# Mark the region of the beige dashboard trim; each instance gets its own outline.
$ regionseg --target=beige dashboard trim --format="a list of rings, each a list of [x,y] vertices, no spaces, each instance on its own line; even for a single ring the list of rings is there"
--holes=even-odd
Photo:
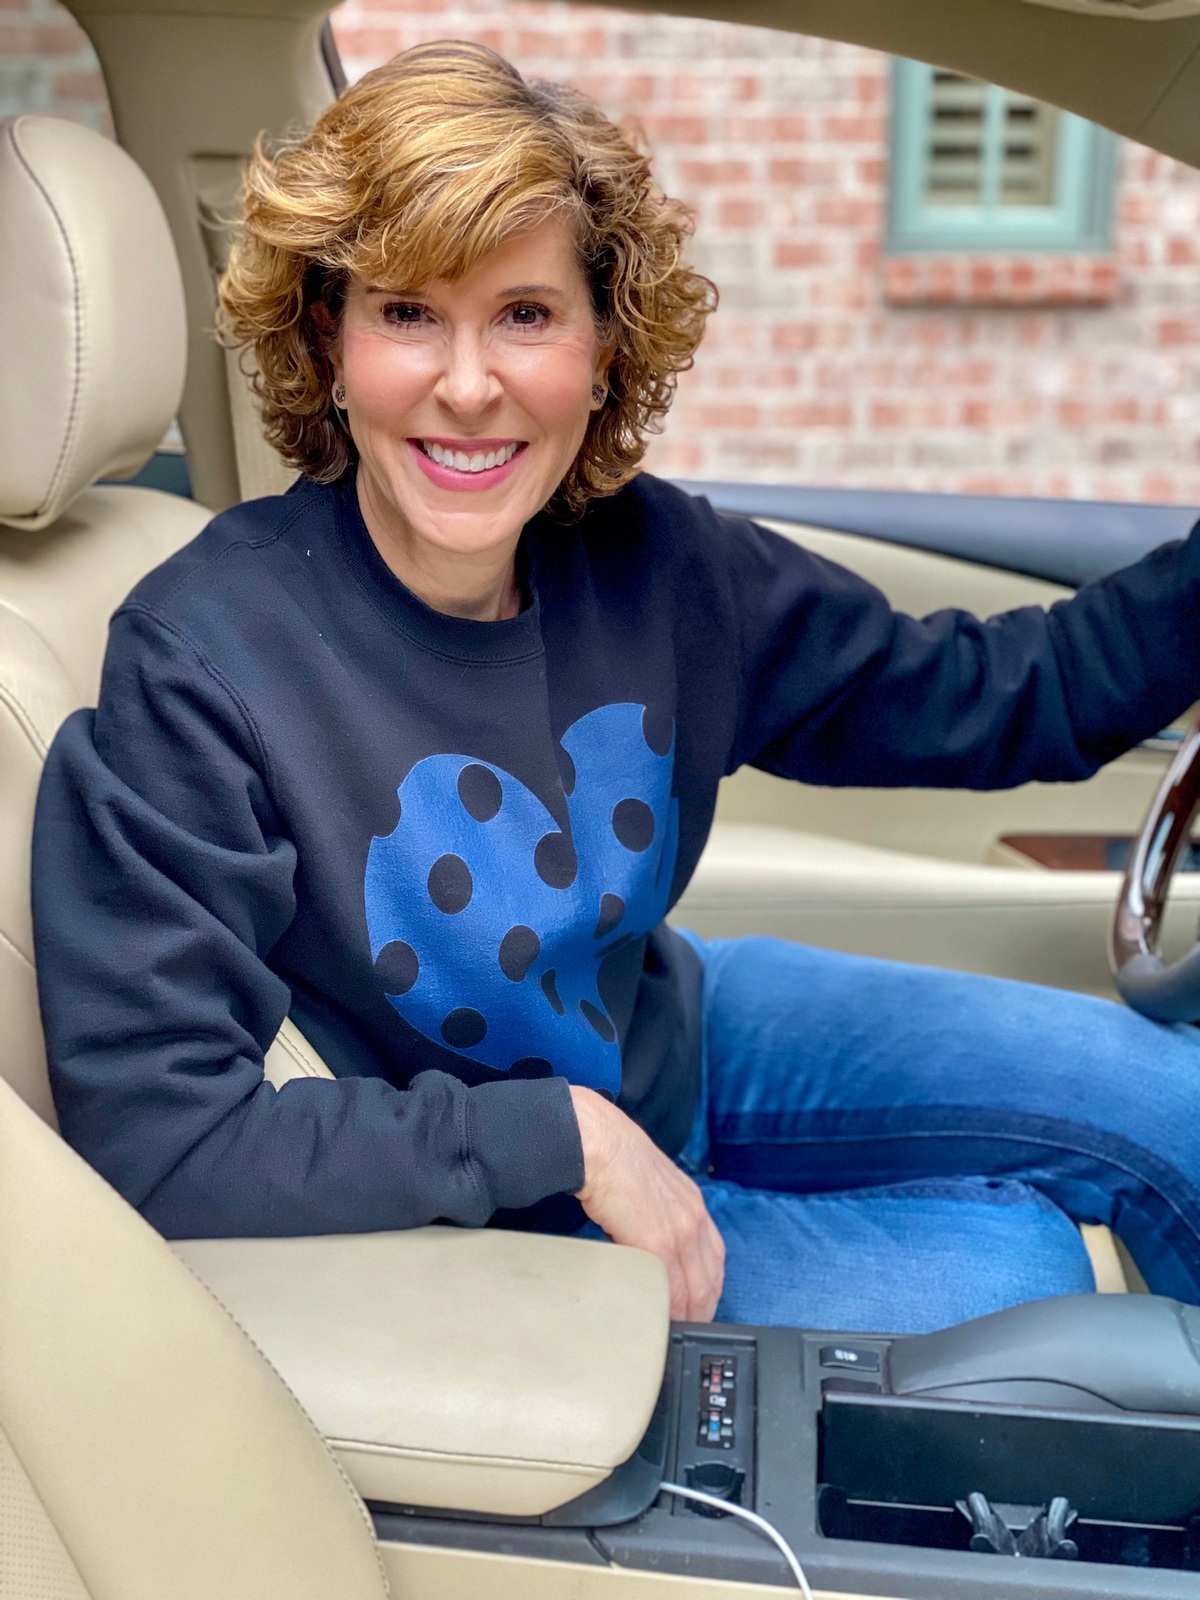
[[[394,1594],[413,1600],[518,1600],[783,1600],[795,1600],[796,1587],[722,1581],[599,1566],[387,1542],[380,1544],[381,1557]],[[813,1600],[889,1600],[883,1596],[857,1596],[845,1591],[815,1590]]]

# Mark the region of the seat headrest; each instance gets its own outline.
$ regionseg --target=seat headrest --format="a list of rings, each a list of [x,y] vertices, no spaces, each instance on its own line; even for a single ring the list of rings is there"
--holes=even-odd
[[[99,477],[128,477],[148,459],[176,414],[186,364],[186,321],[180,273],[169,228],[151,184],[132,159],[115,144],[80,125],[46,117],[24,116],[0,122],[0,274],[7,314],[0,322],[0,521],[24,528],[41,528],[56,519],[75,497]]]

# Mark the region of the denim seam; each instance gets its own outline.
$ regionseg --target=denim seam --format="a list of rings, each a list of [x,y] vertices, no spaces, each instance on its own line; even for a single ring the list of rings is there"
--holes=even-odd
[[[1031,1133],[1007,1133],[982,1130],[976,1133],[967,1127],[953,1130],[919,1130],[865,1134],[841,1134],[733,1139],[719,1135],[713,1141],[714,1145],[737,1145],[768,1144],[793,1147],[859,1143],[900,1142],[916,1140],[989,1139],[1010,1144],[1027,1144],[1050,1150],[1063,1151],[1093,1160],[1101,1160],[1154,1191],[1192,1234],[1200,1237],[1200,1191],[1193,1191],[1195,1198],[1190,1202],[1196,1219],[1190,1221],[1186,1201],[1177,1202],[1168,1191],[1146,1173],[1115,1157],[1086,1146]],[[970,1112],[979,1108],[963,1108]]]

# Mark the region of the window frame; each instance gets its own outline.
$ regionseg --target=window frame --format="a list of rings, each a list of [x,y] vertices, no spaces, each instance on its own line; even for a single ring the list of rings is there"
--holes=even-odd
[[[924,197],[933,66],[912,60],[893,58],[892,103],[887,238],[888,254],[1096,253],[1111,250],[1119,139],[1114,133],[1062,110],[1057,119],[1058,148],[1055,155],[1055,201],[1048,206],[931,205]],[[1004,91],[992,85],[988,97],[992,140]]]

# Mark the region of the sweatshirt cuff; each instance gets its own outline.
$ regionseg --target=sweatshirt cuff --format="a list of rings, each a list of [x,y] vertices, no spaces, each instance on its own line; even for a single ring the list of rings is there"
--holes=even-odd
[[[525,1208],[553,1194],[576,1192],[584,1183],[584,1162],[578,1123],[566,1078],[556,1077],[511,1080],[475,1086],[468,1093],[468,1154],[486,1194],[490,1210]]]

